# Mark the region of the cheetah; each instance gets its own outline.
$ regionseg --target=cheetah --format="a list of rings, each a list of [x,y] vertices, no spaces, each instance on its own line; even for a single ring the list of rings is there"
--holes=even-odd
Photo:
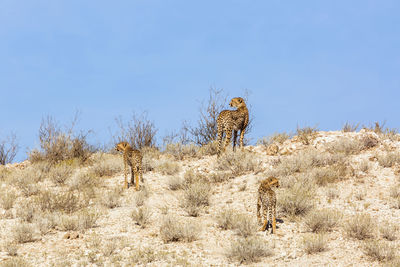
[[[233,130],[233,150],[235,150],[235,146],[236,144],[238,131],[240,131],[240,146],[243,150],[243,141],[245,130],[248,125],[249,121],[249,113],[246,105],[244,99],[239,97],[231,99],[229,106],[237,108],[236,110],[225,110],[221,111],[217,119],[218,143],[218,156],[220,155],[222,148],[222,140],[224,132],[226,133],[226,137],[225,144],[223,149],[224,151],[226,147],[230,142],[231,136]]]
[[[274,177],[269,177],[261,182],[258,190],[257,211],[257,216],[259,223],[263,225],[260,231],[266,231],[272,223],[272,234],[276,233],[276,196],[275,192],[270,187],[279,187],[279,181]],[[262,222],[260,212],[261,207],[263,210],[263,215],[264,221]]]
[[[143,182],[142,163],[142,155],[140,151],[132,148],[129,144],[128,142],[121,142],[116,145],[115,149],[118,151],[122,151],[123,153],[124,167],[124,187],[128,189],[127,175],[128,177],[128,165],[130,166],[131,170],[131,185],[135,184],[135,189],[139,191],[139,175],[140,177],[141,182]]]

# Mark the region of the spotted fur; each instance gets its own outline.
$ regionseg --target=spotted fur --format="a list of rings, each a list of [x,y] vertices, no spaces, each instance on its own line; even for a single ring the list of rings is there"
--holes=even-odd
[[[132,148],[127,142],[121,142],[116,145],[115,150],[123,152],[124,170],[124,187],[126,188],[130,187],[128,185],[127,179],[128,173],[128,165],[130,166],[131,170],[131,185],[135,184],[135,189],[139,191],[139,175],[140,177],[141,182],[143,182],[142,163],[142,155],[140,151]]]
[[[264,224],[260,230],[261,231],[266,231],[272,223],[272,233],[276,233],[276,196],[275,192],[270,187],[279,187],[279,181],[274,177],[269,177],[261,182],[258,190],[257,213],[258,222]],[[261,208],[263,212],[263,221],[262,221],[260,212]]]

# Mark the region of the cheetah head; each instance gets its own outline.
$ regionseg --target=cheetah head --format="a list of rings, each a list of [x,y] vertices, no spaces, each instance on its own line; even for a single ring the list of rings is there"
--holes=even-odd
[[[236,97],[231,100],[229,105],[232,107],[240,108],[241,107],[245,107],[246,105],[244,99],[240,97]]]
[[[280,184],[279,186],[279,180],[277,178],[273,177],[268,177],[270,178],[267,178],[269,186],[272,187],[274,187],[279,188]]]
[[[117,144],[116,143],[115,150],[118,151],[125,151],[126,148],[129,147],[129,143],[127,142],[121,142]]]

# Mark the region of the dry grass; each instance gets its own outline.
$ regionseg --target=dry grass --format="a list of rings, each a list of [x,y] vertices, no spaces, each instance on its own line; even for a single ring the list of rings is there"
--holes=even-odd
[[[393,246],[383,241],[371,240],[366,242],[365,242],[363,247],[364,253],[368,256],[373,260],[376,260],[381,262],[384,261],[389,261],[395,258],[396,252],[396,248]]]
[[[363,144],[359,140],[352,138],[343,137],[339,137],[338,139],[328,145],[327,146],[328,151],[329,151],[334,154],[341,153],[345,154],[346,155],[352,155],[360,153],[364,148]]]
[[[171,161],[164,161],[160,163],[155,167],[155,169],[156,171],[161,173],[165,175],[176,175],[180,170],[181,169],[179,164],[175,162]]]
[[[258,262],[262,257],[267,257],[273,254],[271,250],[265,245],[265,241],[261,238],[254,236],[249,236],[251,237],[243,238],[241,237],[236,240],[232,241],[230,247],[227,252],[226,256],[231,260],[237,260],[240,264],[244,263],[246,264],[254,262]]]
[[[228,150],[218,159],[216,166],[217,170],[225,171],[229,171],[235,176],[239,176],[251,172],[256,172],[260,163],[258,160],[256,160],[252,154],[248,152],[239,150],[235,152]]]
[[[196,158],[198,154],[199,150],[199,147],[193,144],[192,144],[173,143],[175,144],[167,144],[164,152],[168,154],[173,156],[176,160],[182,160],[186,158]]]
[[[74,231],[79,229],[79,219],[77,215],[70,215],[62,214],[59,218],[57,224],[60,230],[65,231]]]
[[[328,184],[329,183],[333,183],[339,181],[341,177],[340,176],[338,170],[333,166],[329,166],[331,167],[316,168],[312,169],[309,173],[310,178],[314,180],[317,185],[324,186]]]
[[[258,140],[256,145],[260,144],[266,147],[274,143],[282,144],[287,140],[291,138],[292,137],[288,134],[284,132],[282,133],[275,133],[271,135]]]
[[[120,199],[122,191],[121,188],[114,188],[114,189],[106,191],[105,191],[100,200],[101,204],[106,207],[111,209],[117,207],[119,207],[121,203]]]
[[[347,122],[343,125],[342,130],[344,132],[353,132],[357,131],[358,128],[360,124],[358,123],[353,123]]]
[[[19,223],[15,225],[11,231],[11,232],[13,236],[13,240],[17,243],[23,243],[32,242],[36,241],[35,233],[35,229],[33,225],[28,223]]]
[[[146,247],[144,248],[137,248],[129,255],[128,264],[130,266],[135,266],[139,264],[143,264],[145,266],[150,263],[155,261],[160,257],[158,253],[157,254],[156,249]]]
[[[233,177],[232,173],[228,171],[229,172],[223,171],[219,171],[210,174],[209,177],[210,182],[217,183],[225,182],[226,181]]]
[[[191,242],[197,239],[201,231],[201,226],[198,224],[191,221],[182,222],[179,219],[172,215],[168,214],[163,218],[162,223],[160,229],[160,236],[162,240],[166,243],[171,242],[182,241]]]
[[[26,262],[23,258],[19,257],[13,257],[11,258],[10,258],[1,263],[1,267],[27,267],[32,266]]]
[[[305,145],[309,145],[310,143],[315,137],[318,130],[316,127],[307,127],[301,128],[297,127],[296,133],[299,141],[300,141]]]
[[[18,255],[18,253],[19,245],[14,241],[6,241],[3,246],[3,250],[10,256],[14,257]]]
[[[321,232],[330,231],[335,227],[338,225],[339,221],[342,217],[341,213],[335,210],[317,210],[312,212],[304,219],[304,223],[308,231],[315,232]]]
[[[344,229],[349,237],[355,238],[359,240],[363,240],[372,237],[373,233],[370,231],[375,228],[374,227],[374,223],[369,214],[356,214],[355,216],[351,216],[353,217],[345,224]]]
[[[68,179],[69,179],[73,172],[73,168],[69,165],[64,163],[65,164],[58,164],[54,166],[54,167],[50,169],[48,176],[53,183],[57,185],[64,185],[67,180]]]
[[[34,222],[36,226],[42,235],[48,234],[50,230],[56,228],[58,222],[57,221],[59,214],[55,213],[42,213],[39,215],[34,217]]]
[[[32,201],[31,201],[28,200],[21,203],[16,210],[16,216],[22,220],[22,221],[31,223],[33,221],[36,209],[37,208]]]
[[[216,142],[215,140],[201,146],[198,152],[198,155],[201,156],[209,156],[216,155],[218,151],[218,142]]]
[[[116,157],[112,155],[101,154],[100,156],[92,166],[91,168],[91,172],[97,177],[110,177],[122,171],[123,169],[123,162],[122,158]]]
[[[377,158],[380,165],[387,168],[392,167],[396,164],[400,164],[400,153],[398,152],[384,152],[386,153],[377,155]]]
[[[238,215],[236,211],[232,209],[226,209],[219,213],[216,218],[218,227],[224,230],[227,230],[234,229],[234,228],[236,224],[236,219]]]
[[[393,241],[397,239],[397,236],[398,226],[387,221],[380,224],[382,225],[379,228],[380,233],[382,237],[386,239],[386,240]]]
[[[69,185],[69,189],[73,191],[74,190],[84,191],[90,189],[88,190],[98,187],[102,186],[104,182],[104,180],[98,177],[96,177],[95,173],[88,171],[90,172],[81,171],[71,179],[70,179],[68,183]]]
[[[257,223],[255,220],[253,216],[249,216],[244,214],[239,214],[236,218],[234,224],[234,228],[236,231],[237,235],[244,237],[248,237],[253,235],[256,233],[257,229]]]
[[[132,211],[131,215],[130,215],[133,221],[135,221],[141,228],[145,228],[148,224],[150,220],[152,213],[148,207],[146,206],[135,209],[135,210]]]
[[[47,190],[46,191],[42,191],[34,199],[40,210],[46,212],[46,211],[50,212],[59,211],[68,213],[72,213],[77,211],[83,207],[87,206],[88,200],[83,197],[85,195],[75,193],[70,191],[66,192],[60,192],[58,193]]]
[[[170,176],[167,181],[168,188],[173,191],[178,190],[183,188],[185,184],[185,182],[181,177],[177,176]]]
[[[14,205],[17,196],[16,193],[12,190],[8,190],[4,192],[0,195],[0,204],[3,209],[7,210],[11,209]]]
[[[184,191],[184,195],[183,206],[190,216],[194,216],[194,217],[198,216],[201,208],[209,205],[209,200],[211,193],[211,187],[208,183],[204,183],[196,182],[187,186]]]
[[[306,234],[303,238],[302,242],[303,248],[304,251],[308,254],[312,254],[325,251],[327,248],[327,242],[323,234]]]
[[[78,221],[79,229],[82,230],[86,230],[92,228],[94,228],[99,217],[100,217],[100,213],[96,210],[92,209],[85,209],[83,210],[78,212]]]
[[[277,204],[282,214],[291,217],[299,216],[303,216],[307,214],[314,206],[314,201],[315,191],[311,183],[303,182],[295,182],[291,187],[286,190],[282,192],[278,192],[277,200],[278,200]]]

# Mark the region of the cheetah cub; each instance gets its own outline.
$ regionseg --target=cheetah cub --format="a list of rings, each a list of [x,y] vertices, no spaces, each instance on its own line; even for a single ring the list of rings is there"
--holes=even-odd
[[[135,189],[139,191],[139,175],[140,177],[141,182],[143,182],[142,165],[142,155],[140,151],[132,148],[127,142],[121,142],[116,145],[115,150],[123,152],[124,168],[124,187],[128,189],[127,175],[128,177],[128,165],[130,166],[131,170],[131,185],[135,184]]]
[[[272,233],[276,233],[276,196],[275,192],[270,187],[279,187],[279,181],[274,177],[269,177],[261,182],[258,191],[257,212],[257,216],[259,223],[263,223],[263,225],[260,231],[266,231],[272,223]],[[263,210],[263,215],[264,221],[262,222],[260,212],[261,207]]]
[[[220,112],[217,119],[218,141],[218,157],[222,151],[229,145],[231,138],[232,132],[233,130],[233,150],[235,150],[235,146],[236,144],[238,131],[240,131],[240,146],[243,150],[243,143],[244,133],[247,126],[249,122],[249,113],[246,105],[244,99],[240,97],[236,97],[231,100],[229,105],[238,109],[234,110],[224,110]],[[223,148],[221,148],[223,135],[225,133],[226,135],[225,144]]]

